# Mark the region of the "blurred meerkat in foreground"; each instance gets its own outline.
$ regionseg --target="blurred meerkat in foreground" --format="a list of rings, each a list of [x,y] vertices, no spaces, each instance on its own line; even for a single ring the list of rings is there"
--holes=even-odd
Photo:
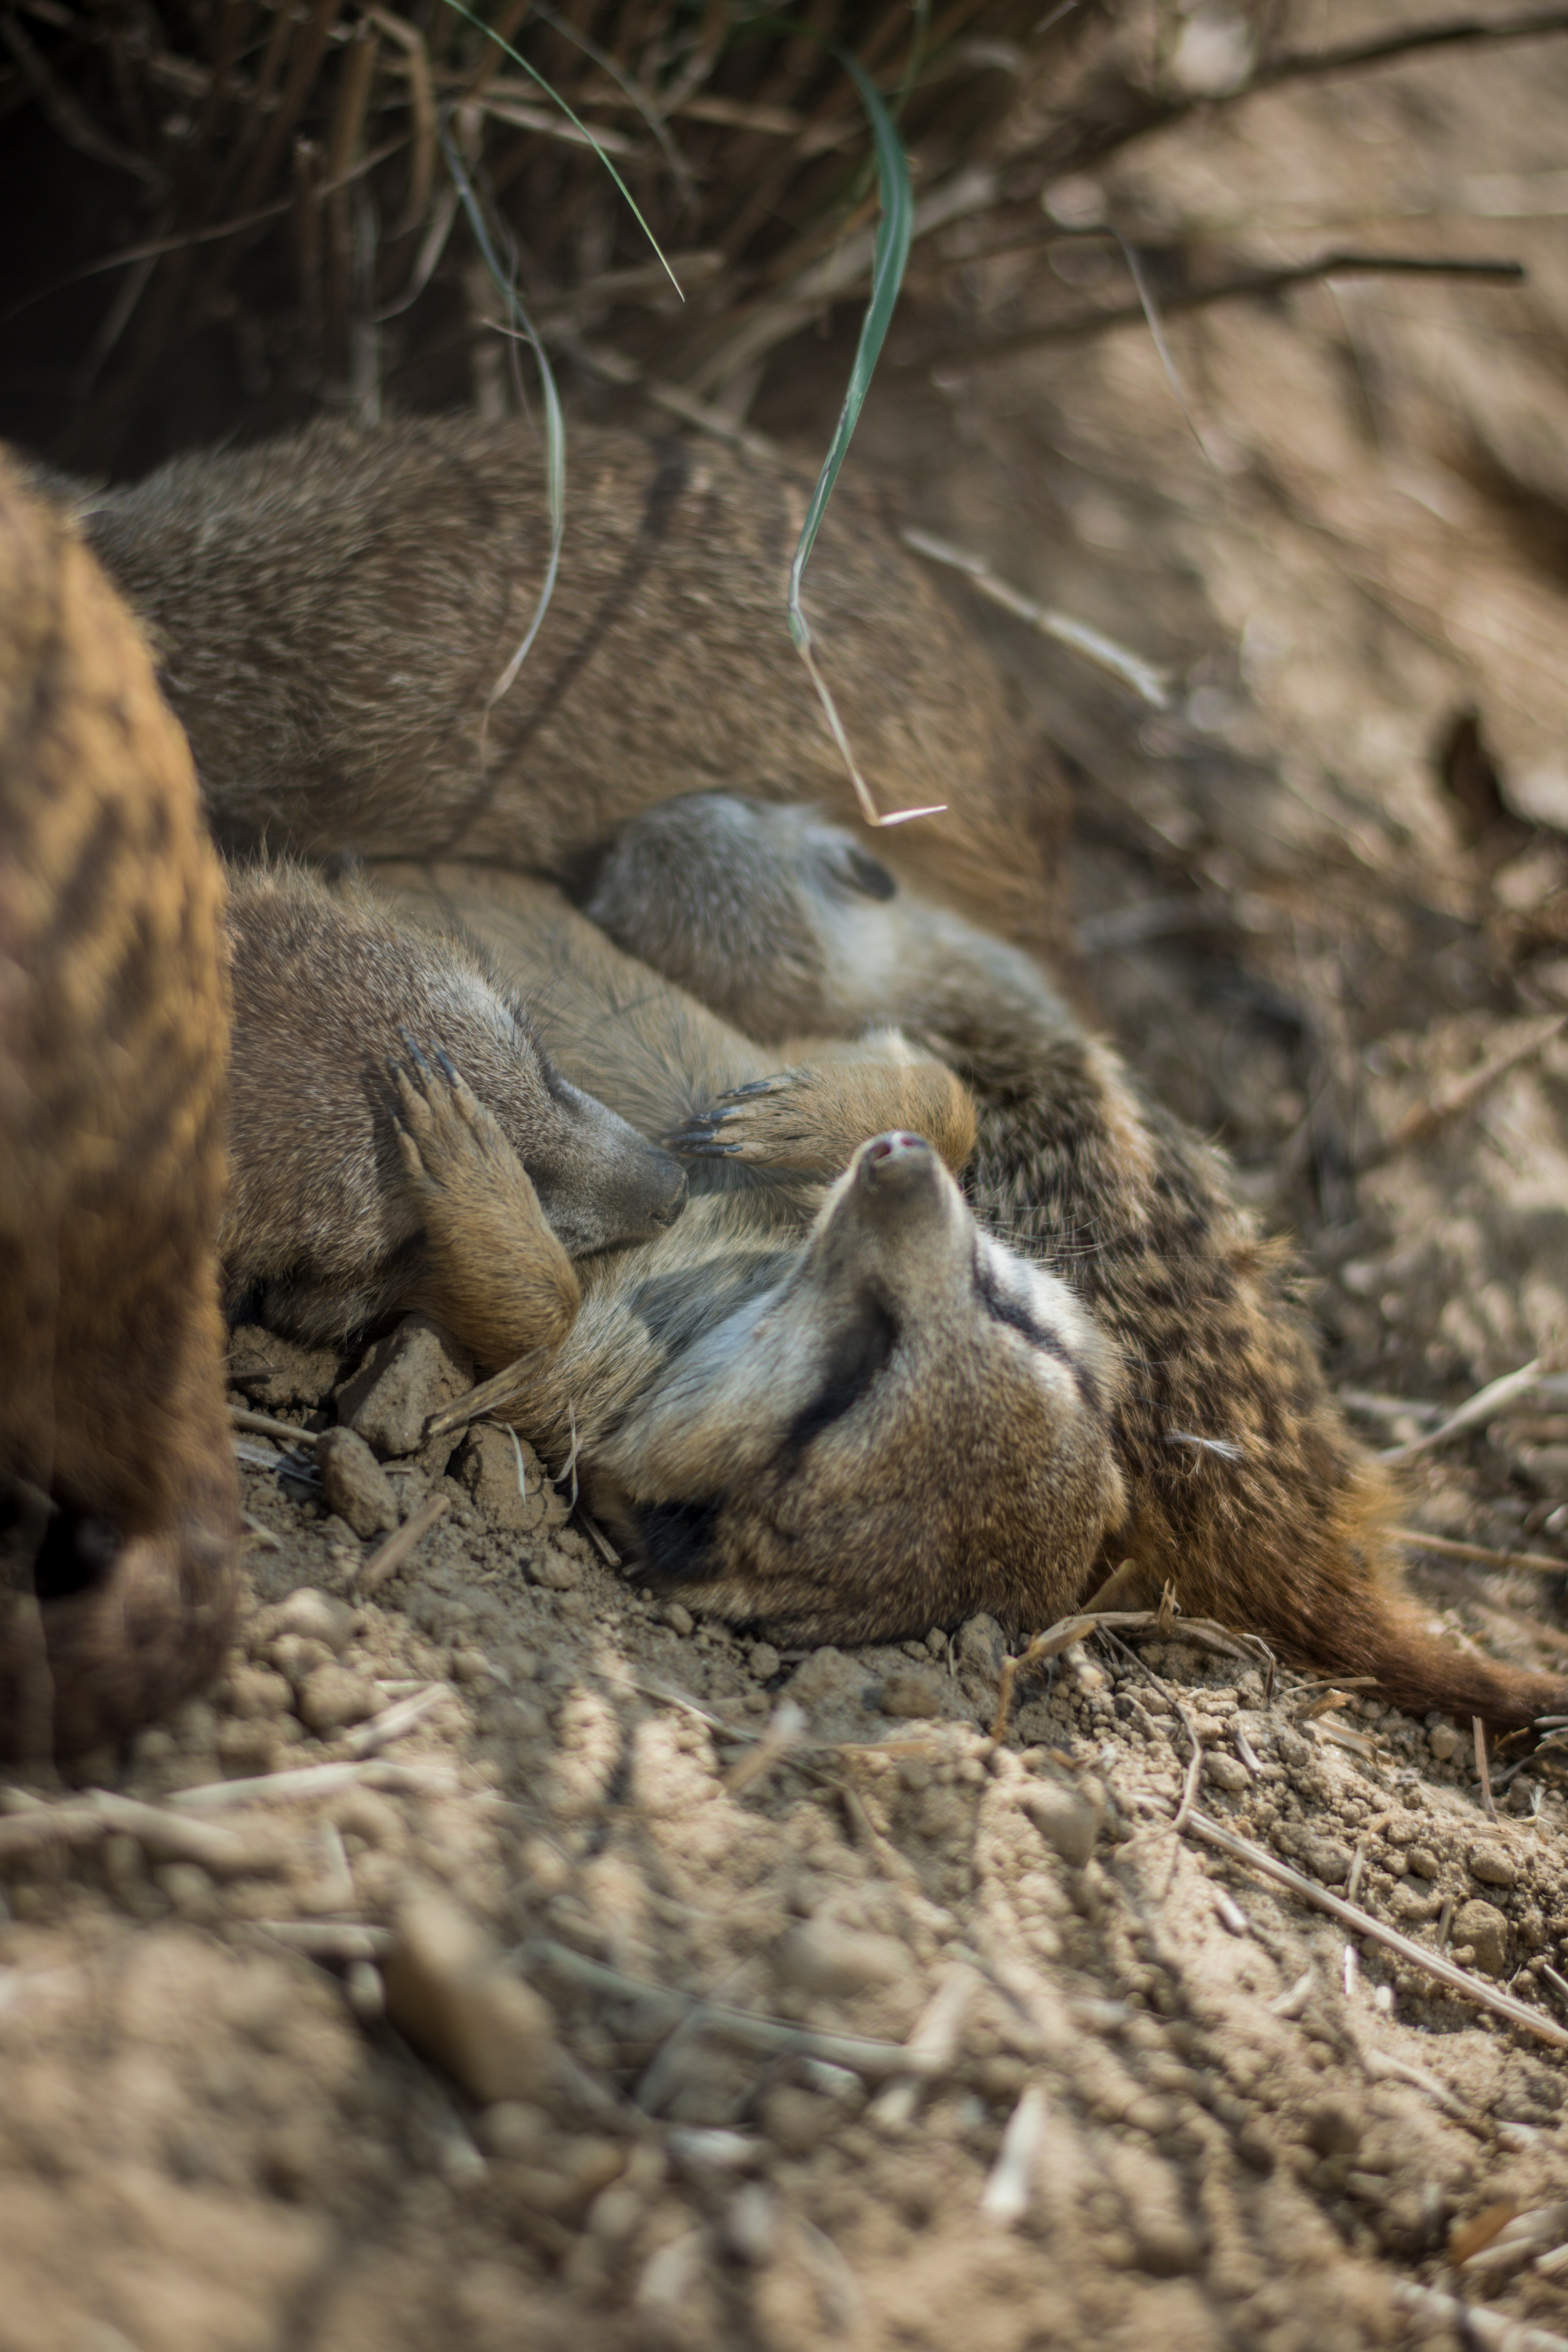
[[[225,1075],[228,1032],[220,872],[202,820],[188,749],[159,695],[142,638],[87,550],[0,458],[0,1753],[79,1748],[118,1737],[195,1689],[216,1669],[231,1618],[238,1496],[224,1395],[224,1345],[214,1251],[225,1177]]]
[[[784,623],[784,590],[810,484],[716,446],[575,425],[570,436],[565,548],[552,601],[524,662],[515,665],[549,565],[550,536],[542,443],[524,423],[447,417],[398,420],[369,431],[330,420],[256,448],[182,456],[137,486],[80,497],[83,529],[154,641],[164,690],[188,731],[208,808],[224,846],[488,860],[568,879],[627,816],[680,792],[716,786],[855,814],[853,789]],[[876,836],[888,865],[995,929],[1047,950],[1066,938],[1067,789],[1047,745],[1019,717],[996,664],[866,500],[839,486],[806,574],[805,609],[851,743],[883,812],[942,803],[947,813]]]

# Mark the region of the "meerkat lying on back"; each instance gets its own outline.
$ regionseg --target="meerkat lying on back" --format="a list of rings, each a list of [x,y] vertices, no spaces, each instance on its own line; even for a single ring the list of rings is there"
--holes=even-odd
[[[950,1170],[967,1156],[975,1131],[967,1093],[941,1062],[883,1028],[852,1041],[794,1040],[792,1114],[748,1165],[694,1160],[689,1205],[668,1234],[582,1265],[583,1305],[572,1330],[514,1404],[500,1408],[556,1464],[574,1447],[590,1507],[634,1557],[637,1580],[667,1584],[694,1603],[808,1640],[887,1639],[986,1608],[1017,1628],[1036,1623],[1081,1587],[1125,1497],[1108,1439],[1118,1373],[1114,1352],[1061,1279],[1018,1258],[976,1226]],[[688,1132],[726,1091],[770,1086],[776,1059],[619,951],[547,886],[464,866],[393,867],[376,877],[401,908],[444,923],[458,913],[528,1002],[553,1055],[576,1081],[654,1131]],[[471,1197],[493,1159],[479,1143],[460,1087],[427,1067],[409,1118],[426,1190]],[[447,1295],[481,1294],[490,1278],[492,1244],[460,1218],[437,1218],[430,1232]],[[492,1352],[521,1355],[533,1336],[521,1323]],[[822,829],[835,857],[844,837]]]
[[[1417,1712],[1436,1706],[1514,1729],[1564,1706],[1568,1685],[1462,1654],[1435,1638],[1398,1590],[1390,1481],[1343,1422],[1293,1296],[1297,1270],[1282,1244],[1267,1242],[1236,1194],[1225,1160],[1142,1093],[1113,1050],[1083,1032],[1033,959],[892,883],[847,891],[809,815],[705,794],[673,802],[630,823],[605,860],[585,906],[608,932],[763,1039],[797,1027],[851,1036],[867,1024],[895,1020],[964,1079],[975,1100],[979,1130],[966,1190],[982,1224],[1064,1277],[1117,1351],[1121,1368],[1111,1409],[1112,1448],[1131,1507],[1107,1556],[1138,1560],[1152,1598],[1169,1578],[1184,1610],[1260,1633],[1293,1664],[1374,1679],[1385,1696]],[[765,1163],[801,1117],[803,1079],[787,1071],[770,1087],[727,1097],[678,1139],[682,1149]],[[1083,1595],[1051,1588],[1064,1607]]]
[[[84,530],[154,640],[165,690],[189,734],[208,807],[225,846],[489,860],[567,879],[637,810],[707,784],[853,813],[855,798],[815,695],[784,628],[784,585],[810,484],[716,447],[572,425],[565,553],[552,604],[525,662],[497,696],[533,615],[551,548],[542,443],[525,424],[448,417],[395,420],[369,432],[330,420],[258,448],[182,456],[139,485],[80,497]],[[879,836],[888,864],[1001,931],[1047,948],[1064,939],[1068,792],[1047,746],[1018,717],[998,667],[866,500],[840,486],[812,558],[805,601],[851,743],[884,812],[943,803],[947,814]]]

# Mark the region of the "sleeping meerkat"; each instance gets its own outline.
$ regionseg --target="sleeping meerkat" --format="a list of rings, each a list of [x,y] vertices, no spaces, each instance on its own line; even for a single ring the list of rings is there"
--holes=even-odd
[[[836,855],[810,814],[703,794],[674,801],[629,823],[603,865],[585,908],[624,947],[668,971],[753,1036],[775,1039],[784,1027],[849,1035],[892,1020],[948,1064],[973,1093],[979,1131],[966,1191],[982,1224],[1066,1280],[1119,1352],[1124,1371],[1112,1405],[1113,1445],[1131,1506],[1108,1556],[1138,1560],[1152,1597],[1172,1579],[1184,1609],[1259,1632],[1291,1662],[1342,1675],[1372,1675],[1387,1698],[1417,1713],[1436,1706],[1508,1730],[1564,1707],[1568,1685],[1464,1654],[1435,1638],[1399,1589],[1389,1476],[1352,1435],[1325,1382],[1310,1332],[1295,1299],[1295,1262],[1237,1200],[1225,1160],[1146,1097],[1110,1047],[1084,1032],[1032,959],[883,877],[844,887],[847,840]],[[772,1087],[721,1100],[677,1139],[679,1148],[764,1163],[796,1118],[803,1079],[786,1069]]]
[[[224,846],[488,860],[565,879],[637,810],[706,784],[854,812],[850,782],[783,621],[786,580],[811,482],[717,446],[572,424],[565,549],[554,596],[524,663],[514,667],[548,569],[551,536],[542,439],[524,422],[452,417],[395,419],[371,430],[327,419],[274,443],[178,457],[140,484],[78,496],[89,541],[153,637],[164,690],[188,731],[208,807]],[[883,812],[942,803],[947,813],[882,836],[887,863],[999,929],[1046,948],[1066,937],[1064,876],[1070,800],[1059,767],[976,635],[868,501],[843,485],[825,521],[806,579],[805,605],[845,726]]]
[[[218,1244],[230,1319],[251,1314],[306,1343],[342,1345],[360,1330],[416,1307],[463,1333],[488,1357],[487,1321],[510,1330],[525,1319],[541,1345],[556,1343],[569,1327],[580,1299],[574,1260],[660,1232],[681,1212],[687,1181],[684,1167],[554,1067],[525,1008],[508,992],[478,942],[454,928],[439,939],[402,921],[352,873],[331,888],[300,865],[270,863],[234,870],[227,909],[235,1014],[229,1087],[230,1175]],[[469,1200],[426,1203],[407,1169],[406,1102],[420,1057],[441,1058],[462,1074],[470,1122],[492,1144],[496,1178]],[[487,1280],[462,1297],[451,1295],[426,1243],[426,1217],[438,1209],[494,1235]]]

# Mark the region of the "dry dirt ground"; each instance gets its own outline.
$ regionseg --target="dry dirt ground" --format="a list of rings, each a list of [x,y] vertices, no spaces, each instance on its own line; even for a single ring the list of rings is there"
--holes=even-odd
[[[1001,1647],[986,1620],[892,1650],[788,1654],[647,1602],[605,1560],[536,1462],[496,1427],[421,1446],[421,1416],[467,1379],[416,1327],[336,1401],[352,1367],[239,1334],[237,1402],[302,1429],[352,1414],[385,1463],[246,1430],[248,1609],[219,1687],[132,1750],[0,1790],[0,2347],[16,2352],[395,2352],[404,2346],[1166,2347],[1554,2347],[1568,2341],[1568,1885],[1559,1767],[1494,1758],[1499,1820],[1489,1820],[1468,1736],[1321,1695],[1169,1631],[1069,1648],[992,1739]],[[1563,1111],[1568,1092],[1564,604],[1568,598],[1564,44],[1437,57],[1189,121],[1061,201],[1150,237],[1195,221],[1270,259],[1349,244],[1522,257],[1524,289],[1348,278],[1169,322],[1189,417],[1140,331],[968,372],[886,368],[861,444],[897,510],[1172,671],[1161,713],[1013,622],[996,635],[1047,725],[1081,765],[1082,987],[1169,1100],[1228,1142],[1262,1211],[1301,1234],[1334,1370],[1378,1444],[1414,1438],[1475,1388],[1545,1353],[1544,1382],[1411,1465],[1411,1521],[1484,1548],[1568,1550],[1568,1394],[1549,1353],[1568,1333]],[[1415,1585],[1457,1636],[1547,1664],[1568,1652],[1562,1577],[1412,1555]],[[1194,1833],[1215,1822],[1527,2008],[1542,2031],[1502,2021]],[[833,342],[775,367],[752,420],[789,446],[818,446],[843,353]],[[1037,285],[1015,257],[966,263],[953,232],[950,294],[987,329],[1026,320]],[[399,1569],[367,1592],[388,1520],[448,1503]],[[1485,745],[1437,757],[1467,709]],[[1335,8],[1325,37],[1389,20]]]

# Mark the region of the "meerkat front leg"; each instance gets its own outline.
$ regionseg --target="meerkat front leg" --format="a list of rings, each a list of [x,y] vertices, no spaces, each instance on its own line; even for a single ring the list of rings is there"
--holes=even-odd
[[[441,1051],[432,1063],[406,1034],[410,1065],[391,1066],[400,1108],[397,1143],[424,1228],[426,1261],[416,1303],[462,1341],[484,1370],[504,1367],[532,1347],[557,1345],[573,1325],[581,1300],[578,1280],[567,1254],[543,1215],[533,1184],[508,1138]]]
[[[813,1039],[802,1048],[809,1058],[764,1078],[731,1089],[664,1140],[669,1149],[690,1157],[733,1157],[752,1165],[813,1172],[837,1172],[870,1137],[894,1130],[914,1133],[930,1141],[955,1173],[973,1151],[976,1132],[973,1105],[967,1089],[947,1066],[913,1046],[896,1030],[881,1030],[843,1044]]]

